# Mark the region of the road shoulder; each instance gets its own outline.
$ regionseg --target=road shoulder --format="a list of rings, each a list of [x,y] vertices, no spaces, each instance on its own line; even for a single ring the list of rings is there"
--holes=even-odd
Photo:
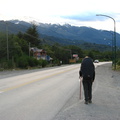
[[[93,87],[93,103],[88,105],[86,105],[84,104],[83,95],[83,91],[82,94],[82,100],[79,100],[79,86],[78,89],[72,97],[67,103],[60,111],[56,116],[54,119],[55,120],[119,120],[120,116],[120,86],[120,79],[119,81],[120,76],[120,72],[112,71],[111,68],[111,64],[109,63],[110,64],[105,64],[97,67],[96,70],[96,78]]]

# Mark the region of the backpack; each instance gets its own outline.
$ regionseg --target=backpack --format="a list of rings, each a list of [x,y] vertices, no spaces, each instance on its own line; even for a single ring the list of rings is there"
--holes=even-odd
[[[92,60],[89,58],[85,58],[87,59],[84,59],[81,65],[81,69],[82,75],[84,80],[92,80],[94,75],[93,76],[94,72],[94,66]]]
[[[92,80],[93,76],[94,75],[88,74],[83,74],[83,79],[86,80]]]

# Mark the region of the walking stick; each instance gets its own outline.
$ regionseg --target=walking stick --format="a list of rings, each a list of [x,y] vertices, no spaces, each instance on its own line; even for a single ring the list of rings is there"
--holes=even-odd
[[[82,85],[82,78],[80,76],[79,80],[80,78],[80,94],[79,98],[81,101],[81,91],[82,87],[81,89]]]

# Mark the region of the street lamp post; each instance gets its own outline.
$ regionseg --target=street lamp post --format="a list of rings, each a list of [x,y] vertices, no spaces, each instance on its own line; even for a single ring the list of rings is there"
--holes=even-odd
[[[116,24],[115,19],[110,16],[101,14],[96,14],[96,16],[102,16],[110,18],[114,21],[114,70],[116,70]]]
[[[113,45],[114,40],[114,36],[113,32],[107,31],[103,31],[106,32],[112,35],[112,40],[111,38],[112,44],[111,48],[112,46],[112,67],[113,65],[114,59],[113,61],[114,56]]]

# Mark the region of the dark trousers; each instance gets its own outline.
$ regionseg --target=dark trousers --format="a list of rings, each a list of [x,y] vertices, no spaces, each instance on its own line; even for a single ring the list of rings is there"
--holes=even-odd
[[[83,80],[83,85],[84,93],[85,101],[87,101],[92,100],[92,81],[90,80],[87,81]]]

